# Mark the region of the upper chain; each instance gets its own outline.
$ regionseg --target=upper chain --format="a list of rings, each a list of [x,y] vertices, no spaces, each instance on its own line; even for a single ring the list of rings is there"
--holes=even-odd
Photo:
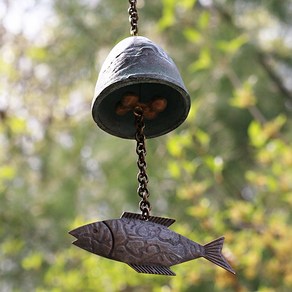
[[[129,21],[131,25],[131,27],[130,32],[132,36],[136,36],[138,33],[138,19],[139,19],[137,10],[136,6],[137,2],[137,0],[129,0],[130,6],[128,10],[129,14]]]

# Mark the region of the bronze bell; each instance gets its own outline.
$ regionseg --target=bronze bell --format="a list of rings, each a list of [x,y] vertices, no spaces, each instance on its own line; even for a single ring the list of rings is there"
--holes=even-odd
[[[134,139],[136,131],[133,110],[135,106],[140,106],[145,112],[145,128],[144,132],[146,138],[156,137],[167,133],[179,126],[187,117],[190,107],[190,97],[187,91],[176,66],[171,58],[161,48],[145,37],[137,36],[131,36],[118,43],[111,51],[105,61],[101,69],[96,85],[94,98],[92,104],[92,111],[93,119],[101,129],[113,135],[123,138]]]

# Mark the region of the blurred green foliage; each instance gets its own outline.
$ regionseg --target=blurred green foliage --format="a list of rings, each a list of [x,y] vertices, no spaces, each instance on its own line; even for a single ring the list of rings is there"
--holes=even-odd
[[[291,85],[292,61],[291,48],[292,14],[290,1],[200,0],[187,0],[139,1],[139,32],[162,46],[176,62],[192,98],[192,108],[186,123],[168,135],[147,141],[147,156],[153,214],[177,219],[174,230],[200,243],[205,243],[218,236],[225,235],[224,254],[238,273],[235,277],[201,259],[174,267],[177,277],[164,277],[137,274],[126,265],[98,257],[71,246],[72,239],[66,232],[72,228],[88,222],[119,217],[123,211],[137,211],[135,143],[113,137],[96,128],[91,117],[90,106],[97,74],[103,61],[112,46],[129,34],[127,9],[128,1],[109,0],[105,1],[81,0],[43,1],[39,0],[18,6],[12,0],[1,3],[0,95],[0,291],[145,291],[161,292],[176,291],[237,291],[284,292],[292,290],[292,142],[292,89]],[[37,34],[29,34],[25,29],[33,25],[30,18],[34,10],[39,22],[43,16],[41,6],[49,11]],[[15,10],[27,16],[17,32],[10,26],[18,19]]]

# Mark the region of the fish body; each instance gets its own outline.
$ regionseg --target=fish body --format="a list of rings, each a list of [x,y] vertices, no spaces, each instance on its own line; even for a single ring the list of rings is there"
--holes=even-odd
[[[133,268],[138,272],[152,274],[175,275],[170,269],[171,266],[201,257],[205,258],[234,274],[236,274],[223,256],[221,252],[224,240],[223,236],[205,245],[201,245],[167,228],[176,221],[175,220],[166,218],[152,216],[146,221],[140,219],[142,215],[125,212],[120,219],[113,219],[104,221],[96,222],[79,227],[69,232],[72,235],[77,239],[73,244],[92,253],[111,259],[129,264]]]

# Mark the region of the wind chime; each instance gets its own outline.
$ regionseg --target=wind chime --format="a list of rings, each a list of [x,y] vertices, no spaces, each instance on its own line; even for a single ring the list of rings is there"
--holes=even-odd
[[[131,24],[131,36],[118,43],[109,54],[102,67],[97,82],[92,107],[93,119],[100,128],[111,134],[122,138],[135,139],[137,143],[136,150],[138,157],[137,163],[139,171],[137,176],[139,185],[137,192],[141,199],[139,205],[142,214],[124,212],[120,219],[114,219],[91,223],[77,228],[69,232],[76,239],[73,244],[92,253],[114,260],[126,263],[140,273],[167,275],[176,275],[170,270],[171,266],[194,259],[202,257],[225,269],[231,273],[235,273],[222,254],[223,236],[205,245],[201,245],[167,228],[176,221],[173,219],[158,217],[150,215],[151,208],[149,200],[148,179],[146,172],[146,157],[145,139],[159,136],[168,133],[180,125],[187,117],[190,107],[190,98],[176,66],[172,60],[161,48],[145,37],[138,36],[138,15],[136,7],[137,0],[129,0],[129,20]]]

